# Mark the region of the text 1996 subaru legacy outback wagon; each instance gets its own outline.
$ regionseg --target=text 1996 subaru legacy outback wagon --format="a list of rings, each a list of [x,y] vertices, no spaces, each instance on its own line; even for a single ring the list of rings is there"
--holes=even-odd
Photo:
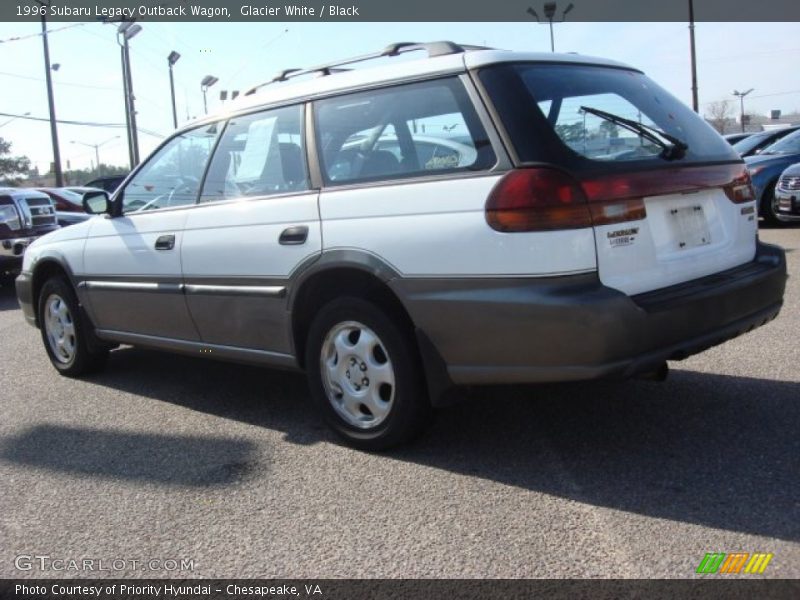
[[[256,87],[225,112],[188,125],[164,142],[109,198],[102,192],[86,196],[87,210],[105,215],[46,236],[29,247],[16,288],[27,319],[39,327],[52,364],[64,375],[78,376],[102,365],[111,346],[122,343],[308,371],[313,401],[331,426],[351,443],[364,448],[388,447],[419,432],[447,388],[455,384],[561,381],[646,374],[761,325],[779,313],[787,274],[782,250],[757,241],[757,215],[747,171],[737,153],[699,117],[639,71],[619,63],[575,55],[513,53],[440,42],[428,44],[394,44],[382,52],[302,71],[284,71],[269,84]],[[413,50],[427,52],[427,58],[350,71],[341,66]]]

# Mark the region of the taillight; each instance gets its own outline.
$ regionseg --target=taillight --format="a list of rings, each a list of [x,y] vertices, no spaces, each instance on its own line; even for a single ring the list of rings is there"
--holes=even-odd
[[[745,203],[755,199],[755,193],[751,181],[750,173],[744,168],[741,173],[734,178],[730,183],[724,186],[724,190],[728,198],[735,203]]]
[[[568,175],[558,170],[550,168],[530,168],[510,171],[495,185],[488,198],[486,205],[486,221],[493,229],[503,232],[542,231],[591,227],[592,223],[586,197],[579,185]]]
[[[551,168],[525,168],[511,171],[498,182],[490,194],[486,204],[486,220],[493,229],[504,232],[537,231],[581,228],[646,219],[644,198],[697,191],[721,187],[732,202],[741,203],[751,201],[755,197],[748,173],[742,164],[696,167],[685,167],[605,175],[584,179],[579,182],[564,172]]]

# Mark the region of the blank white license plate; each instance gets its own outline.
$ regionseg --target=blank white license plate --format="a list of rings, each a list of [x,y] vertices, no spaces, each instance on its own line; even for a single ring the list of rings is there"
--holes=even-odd
[[[703,246],[711,243],[711,236],[702,206],[694,205],[670,209],[668,216],[670,220],[674,234],[674,238],[677,249],[682,250]]]

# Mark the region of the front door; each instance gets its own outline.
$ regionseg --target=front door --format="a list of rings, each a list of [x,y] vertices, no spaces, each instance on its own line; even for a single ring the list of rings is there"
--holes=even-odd
[[[189,209],[196,203],[201,182],[219,126],[215,124],[181,133],[160,148],[117,194],[117,201],[122,201],[123,213],[120,217],[94,219],[84,249],[84,273],[79,284],[84,290],[91,316],[99,330],[130,333],[185,340],[199,340],[199,335],[190,318],[183,291],[182,271],[180,251]]]

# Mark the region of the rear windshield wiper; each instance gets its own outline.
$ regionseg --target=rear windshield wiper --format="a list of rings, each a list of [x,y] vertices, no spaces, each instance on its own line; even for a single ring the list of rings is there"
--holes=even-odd
[[[683,158],[688,148],[687,144],[675,137],[663,131],[623,117],[594,108],[581,105],[580,110],[586,112],[623,127],[661,147],[662,151],[659,156],[667,160],[674,160]]]

